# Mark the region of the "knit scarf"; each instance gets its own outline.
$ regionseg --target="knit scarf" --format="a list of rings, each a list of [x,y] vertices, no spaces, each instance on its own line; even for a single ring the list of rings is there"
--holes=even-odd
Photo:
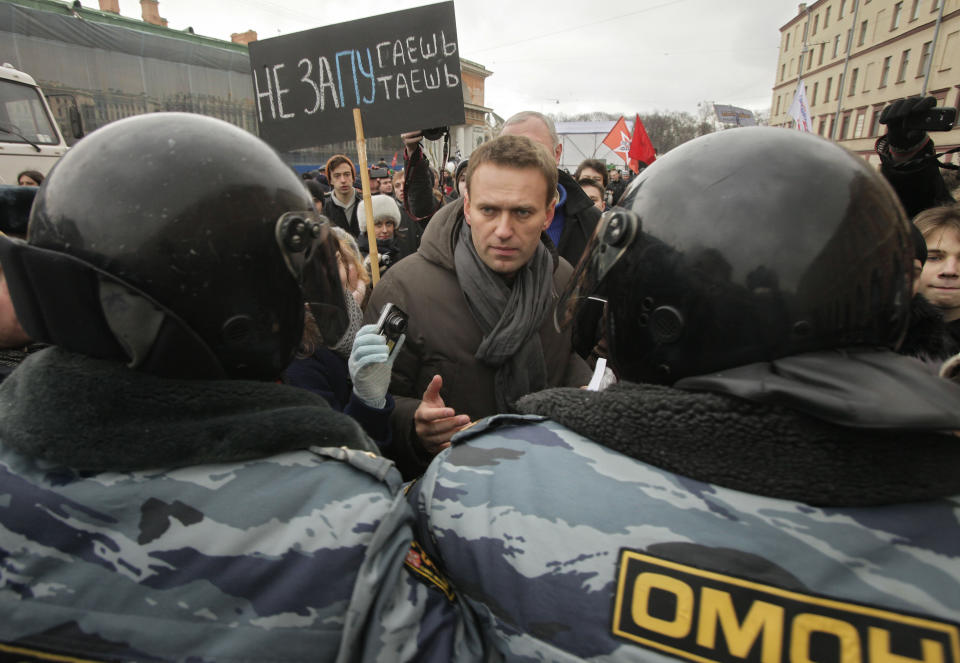
[[[516,400],[526,394],[545,388],[547,383],[547,370],[538,331],[553,300],[552,285],[553,257],[543,243],[538,244],[535,254],[515,275],[511,286],[484,264],[474,246],[469,224],[462,222],[454,253],[454,259],[458,282],[473,316],[483,333],[483,339],[474,356],[477,360],[495,368],[495,397],[499,414],[513,412]]]
[[[344,359],[348,359],[356,336],[360,328],[363,324],[363,312],[350,291],[345,290],[344,294],[344,298],[347,309],[348,321],[347,327],[342,336],[330,347],[333,351]]]

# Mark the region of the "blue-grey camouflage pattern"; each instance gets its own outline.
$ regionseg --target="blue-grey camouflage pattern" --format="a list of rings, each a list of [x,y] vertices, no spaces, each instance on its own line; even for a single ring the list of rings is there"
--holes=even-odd
[[[622,661],[743,660],[721,655],[698,658],[677,643],[674,653],[612,633],[621,550],[626,549],[818,599],[846,602],[950,623],[944,661],[956,661],[956,625],[960,620],[960,498],[868,508],[821,508],[739,492],[685,478],[619,454],[543,417],[502,415],[484,421],[455,437],[453,446],[438,456],[408,495],[418,514],[417,534],[477,614],[484,634],[508,661]],[[667,609],[662,624],[682,618]],[[738,604],[738,619],[743,620],[746,604]]]
[[[483,654],[471,623],[465,621],[459,604],[408,572],[404,564],[412,539],[412,512],[402,493],[400,477],[391,462],[369,453],[345,448],[313,448],[256,460],[142,472],[83,474],[22,456],[0,446],[0,642],[42,646],[99,660],[282,661],[334,661],[475,660]]]

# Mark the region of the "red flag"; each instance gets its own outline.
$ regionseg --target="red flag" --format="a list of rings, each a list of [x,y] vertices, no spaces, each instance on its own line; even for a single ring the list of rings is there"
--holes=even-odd
[[[631,169],[635,173],[639,172],[639,162],[641,161],[648,165],[652,164],[656,158],[655,151],[642,123],[637,113],[635,120],[632,141],[629,150],[629,165]]]
[[[624,164],[628,162],[628,155],[630,148],[631,135],[623,116],[622,115],[602,142],[624,160]]]
[[[391,163],[391,168],[395,168],[397,164],[398,152],[395,152]]]

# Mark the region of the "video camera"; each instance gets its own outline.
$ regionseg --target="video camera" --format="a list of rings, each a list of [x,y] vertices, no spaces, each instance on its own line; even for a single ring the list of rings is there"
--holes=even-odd
[[[922,130],[926,132],[933,132],[948,131],[952,129],[955,124],[957,115],[957,108],[953,107],[933,107],[928,109],[921,114],[912,114],[907,116],[904,121],[904,128],[914,130]]]

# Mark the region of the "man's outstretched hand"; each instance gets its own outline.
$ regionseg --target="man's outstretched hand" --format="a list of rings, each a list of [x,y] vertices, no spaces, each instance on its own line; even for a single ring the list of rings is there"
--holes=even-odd
[[[415,431],[425,451],[434,456],[448,446],[451,437],[461,428],[471,422],[468,415],[457,415],[454,409],[446,406],[440,394],[442,386],[442,377],[435,374],[424,392],[421,403],[414,415]]]

